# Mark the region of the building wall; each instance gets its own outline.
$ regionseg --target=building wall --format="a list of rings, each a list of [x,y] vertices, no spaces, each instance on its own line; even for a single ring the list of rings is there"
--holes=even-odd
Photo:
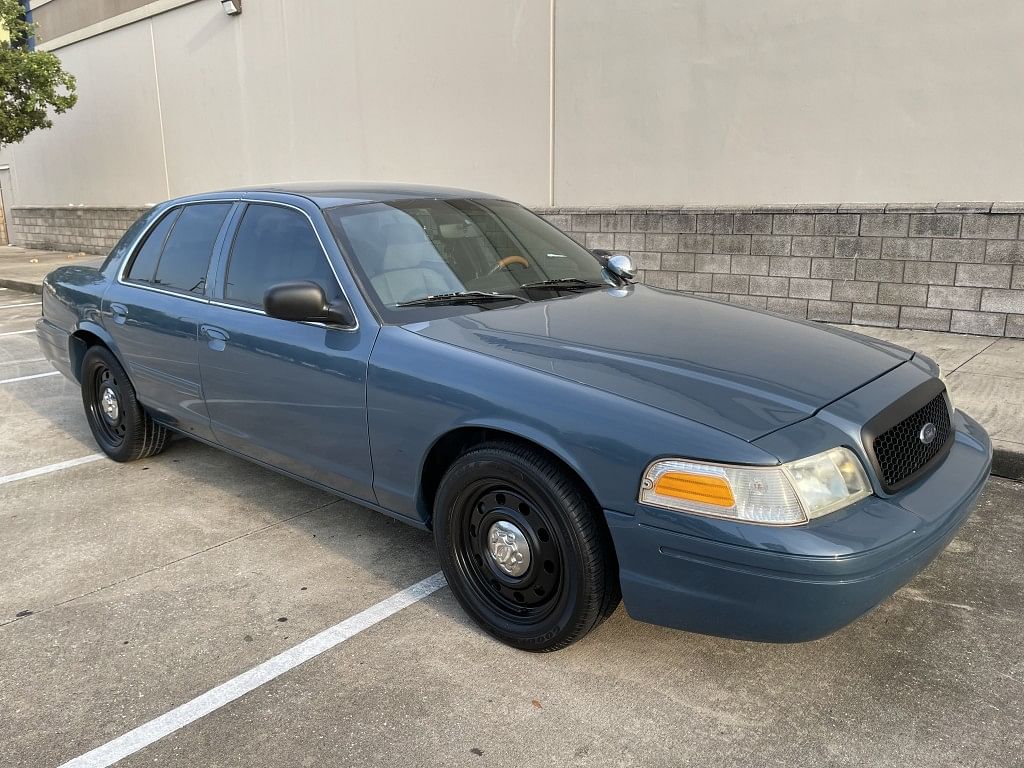
[[[857,0],[850,2],[811,0],[601,0],[556,0],[555,71],[555,204],[711,204],[928,200],[1024,200],[1024,145],[1019,127],[1024,111],[1024,45],[1024,3],[1007,0],[964,2],[957,0]]]
[[[18,234],[14,232],[11,217],[13,199],[12,194],[11,173],[8,166],[0,164],[0,209],[2,209],[4,221],[4,237],[3,244],[9,244]]]
[[[1024,4],[1011,0],[971,3],[954,0],[860,0],[854,3],[740,0],[473,0],[244,0],[242,16],[228,18],[215,0],[157,0],[57,38],[40,35],[79,79],[80,104],[20,145],[0,150],[0,165],[11,164],[14,241],[102,253],[135,208],[177,195],[236,185],[313,179],[400,180],[485,189],[540,207],[590,245],[634,252],[647,282],[818,319],[1021,335],[1024,252],[1016,223],[1024,196],[1024,100]],[[990,200],[998,203],[943,204],[949,200]],[[82,0],[112,11],[114,1]]]
[[[165,11],[126,26],[89,37],[91,27],[60,38],[56,52],[78,77],[82,99],[75,109],[13,149],[17,205],[103,204],[136,205],[196,190],[241,183],[310,178],[399,179],[485,188],[537,205],[735,204],[828,201],[1024,199],[1024,142],[1020,138],[1024,85],[1024,4],[1013,0],[967,3],[956,0],[860,0],[854,3],[823,3],[816,0],[648,0],[641,6],[631,0],[431,0],[248,0],[240,17],[226,17],[215,0],[157,0],[104,23]],[[137,0],[35,0],[42,40],[51,40],[45,15],[66,7],[104,16]]]
[[[153,81],[154,70],[148,22],[121,28],[58,51],[66,68],[77,76],[79,101],[68,114],[54,116],[54,128],[33,132],[24,142],[6,148],[7,161],[11,165],[15,205],[115,204],[156,202],[167,197],[163,174],[163,151],[161,137],[161,113]]]
[[[30,4],[34,21],[39,24],[42,32],[36,39],[41,42],[59,37],[148,4],[152,0],[32,0]]]
[[[200,190],[251,183],[300,179],[390,179],[484,186],[515,198],[539,203],[548,201],[549,5],[535,0],[454,0],[362,2],[351,0],[249,0],[240,17],[227,17],[215,0],[201,0],[55,50],[79,81],[79,105],[7,152],[15,168],[16,205],[141,205]]]
[[[950,203],[939,205],[826,205],[678,208],[541,208],[547,218],[589,248],[630,253],[645,284],[682,291],[804,319],[842,323],[1024,338],[1024,204]]]
[[[107,255],[130,225],[146,211],[147,207],[20,207],[12,210],[12,227],[18,232],[17,244],[27,248],[76,252],[99,255]]]

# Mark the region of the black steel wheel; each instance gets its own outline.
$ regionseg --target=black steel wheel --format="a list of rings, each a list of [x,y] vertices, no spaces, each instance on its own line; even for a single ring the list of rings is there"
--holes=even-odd
[[[515,647],[534,652],[561,649],[584,636],[605,618],[618,602],[619,596],[615,558],[599,511],[576,479],[541,452],[523,445],[500,443],[477,447],[456,460],[442,479],[435,501],[434,532],[442,566],[451,588],[467,612],[490,634]]]
[[[115,372],[105,365],[98,365],[93,368],[91,385],[94,396],[90,399],[91,418],[101,432],[103,444],[116,449],[123,445],[127,429],[120,391],[123,382],[119,382]]]
[[[127,462],[154,455],[164,449],[169,437],[168,430],[151,418],[137,401],[134,388],[122,366],[107,348],[98,345],[89,348],[84,357],[80,373],[83,403],[90,428],[96,441],[105,454],[116,461]]]

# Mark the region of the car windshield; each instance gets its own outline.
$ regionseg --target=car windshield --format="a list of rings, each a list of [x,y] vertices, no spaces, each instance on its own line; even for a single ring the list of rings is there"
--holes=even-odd
[[[484,310],[606,286],[602,265],[595,256],[557,229],[523,207],[509,201],[472,199],[416,199],[336,207],[325,212],[342,249],[354,259],[356,271],[387,321],[406,322],[411,309],[438,306],[474,307]]]

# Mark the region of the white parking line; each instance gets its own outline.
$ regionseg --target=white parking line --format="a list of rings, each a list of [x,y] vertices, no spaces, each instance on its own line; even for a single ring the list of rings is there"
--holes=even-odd
[[[81,756],[64,763],[60,768],[105,768],[235,700],[301,664],[330,649],[435,592],[446,584],[443,574],[439,572],[331,627],[245,672],[217,686],[186,703]]]
[[[33,358],[31,359],[9,360],[0,360],[0,365],[12,365],[33,363],[40,362],[45,362],[45,358]]]
[[[6,309],[23,307],[36,306],[41,306],[41,302],[30,302],[26,303],[18,303],[14,304],[0,305],[0,309]]]
[[[104,458],[104,455],[97,453],[58,463],[44,466],[5,476],[0,476],[0,486],[29,478],[47,474],[98,460]]]
[[[1,380],[0,381],[0,385],[13,383],[50,376],[59,375],[59,372],[55,371],[50,372],[28,375]]]
[[[22,330],[18,331],[0,332],[0,337],[17,335],[33,333],[35,332],[35,327],[30,329]]]

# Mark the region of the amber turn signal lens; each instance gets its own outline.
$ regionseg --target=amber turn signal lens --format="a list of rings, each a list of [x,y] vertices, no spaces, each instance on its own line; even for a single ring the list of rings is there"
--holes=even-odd
[[[730,485],[723,477],[681,472],[666,472],[657,479],[654,489],[655,493],[663,496],[726,508],[731,508],[736,504]]]

